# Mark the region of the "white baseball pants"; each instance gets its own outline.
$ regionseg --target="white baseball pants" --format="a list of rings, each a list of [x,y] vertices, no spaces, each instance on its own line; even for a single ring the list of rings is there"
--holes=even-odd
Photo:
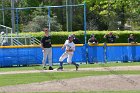
[[[64,52],[59,59],[60,63],[61,62],[66,58],[67,58],[67,62],[70,63],[72,62],[73,52]]]

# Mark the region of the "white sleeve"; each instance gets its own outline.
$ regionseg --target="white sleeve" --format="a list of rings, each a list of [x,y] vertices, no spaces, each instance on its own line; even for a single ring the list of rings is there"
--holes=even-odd
[[[75,44],[73,42],[72,50],[75,51]]]
[[[64,44],[65,47],[68,43],[68,40],[66,40]]]
[[[75,50],[75,43],[74,45],[74,52]]]

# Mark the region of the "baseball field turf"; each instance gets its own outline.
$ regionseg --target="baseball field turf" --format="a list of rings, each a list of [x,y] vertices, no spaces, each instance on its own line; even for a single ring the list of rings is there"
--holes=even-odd
[[[59,81],[59,82],[66,79],[78,78],[82,77],[95,76],[100,76],[115,75],[120,76],[118,77],[123,78],[123,75],[140,75],[140,70],[132,70],[134,69],[128,70],[117,70],[107,69],[107,71],[85,70],[81,70],[77,71],[73,70],[70,69],[75,69],[74,66],[70,65],[64,65],[64,68],[68,70],[64,71],[57,71],[43,72],[42,70],[42,66],[37,66],[19,67],[12,67],[0,68],[0,73],[10,72],[19,71],[27,71],[37,70],[41,72],[32,73],[28,73],[12,74],[0,74],[0,87],[11,86],[19,85],[24,84],[38,83],[42,82],[51,81]],[[140,63],[138,62],[135,62],[131,63],[116,63],[98,64],[82,64],[81,63],[80,68],[99,68],[116,67],[120,66],[118,67],[136,66],[140,66]],[[140,93],[140,90],[132,90],[126,91],[128,90],[122,91],[117,90],[111,91],[107,91],[107,90],[105,91],[81,91],[71,92],[74,93]],[[32,93],[52,93],[50,92],[31,92]],[[66,92],[61,92],[57,91],[59,92],[52,92],[53,93],[64,93]],[[54,68],[57,68],[58,66],[59,65],[55,65]],[[126,81],[130,82],[132,81],[128,80]],[[26,93],[30,93],[30,92],[26,92]]]

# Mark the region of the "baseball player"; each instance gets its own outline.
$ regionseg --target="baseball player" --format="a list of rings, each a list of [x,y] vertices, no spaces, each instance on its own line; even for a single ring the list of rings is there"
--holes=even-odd
[[[116,38],[120,38],[116,35],[112,35],[114,34],[112,32],[108,33],[110,34],[104,35],[104,39],[105,37],[107,39],[107,43],[115,43]]]
[[[88,39],[88,44],[98,44],[98,42],[94,35],[92,34],[90,37],[89,41]]]
[[[128,43],[135,44],[136,42],[137,44],[136,39],[133,34],[130,34],[129,38],[128,39]]]
[[[44,30],[45,34],[41,40],[41,46],[43,54],[43,61],[42,59],[43,69],[47,70],[46,69],[46,60],[48,56],[49,67],[49,70],[53,70],[52,65],[52,50],[51,39],[51,35],[50,37],[49,32],[47,28],[44,28]]]
[[[73,52],[74,54],[75,48],[75,44],[73,42],[73,35],[69,35],[68,38],[68,40],[66,40],[62,48],[63,50],[65,47],[65,52],[63,53],[59,59],[60,65],[60,67],[56,70],[63,70],[63,61],[66,57],[67,58],[67,62],[70,64],[76,65],[75,66],[77,71],[79,66],[79,65],[74,62],[72,62]]]
[[[1,38],[0,42],[1,40],[1,46],[9,46],[10,45],[7,41],[6,37],[4,36],[5,34],[2,30],[1,35],[0,40]]]

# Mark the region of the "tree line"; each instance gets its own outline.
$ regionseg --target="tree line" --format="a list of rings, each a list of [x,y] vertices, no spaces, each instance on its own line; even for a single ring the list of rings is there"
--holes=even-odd
[[[140,28],[140,4],[140,0],[72,0],[71,1],[73,5],[78,4],[84,3],[84,1],[86,1],[86,7],[87,13],[86,11],[87,17],[87,30],[101,30],[99,31],[106,30],[126,30],[124,29],[133,30],[139,30]],[[47,7],[46,9],[41,8],[37,8],[35,9],[31,9],[19,10],[18,13],[18,26],[20,31],[41,31],[42,28],[48,26],[48,17],[47,15],[48,11]],[[66,9],[64,8],[52,8],[51,11],[51,30],[54,31],[66,31]],[[15,0],[15,8],[31,7],[54,6],[64,5],[66,4],[66,0]],[[11,27],[11,9],[10,11],[11,5],[11,0],[1,0],[0,3],[1,10],[0,15],[0,24],[4,24],[5,25]],[[72,8],[73,14],[73,18],[72,25],[73,31],[84,30],[83,11],[84,13],[83,8],[82,6],[78,7],[74,7]],[[4,18],[4,23],[3,21]]]

